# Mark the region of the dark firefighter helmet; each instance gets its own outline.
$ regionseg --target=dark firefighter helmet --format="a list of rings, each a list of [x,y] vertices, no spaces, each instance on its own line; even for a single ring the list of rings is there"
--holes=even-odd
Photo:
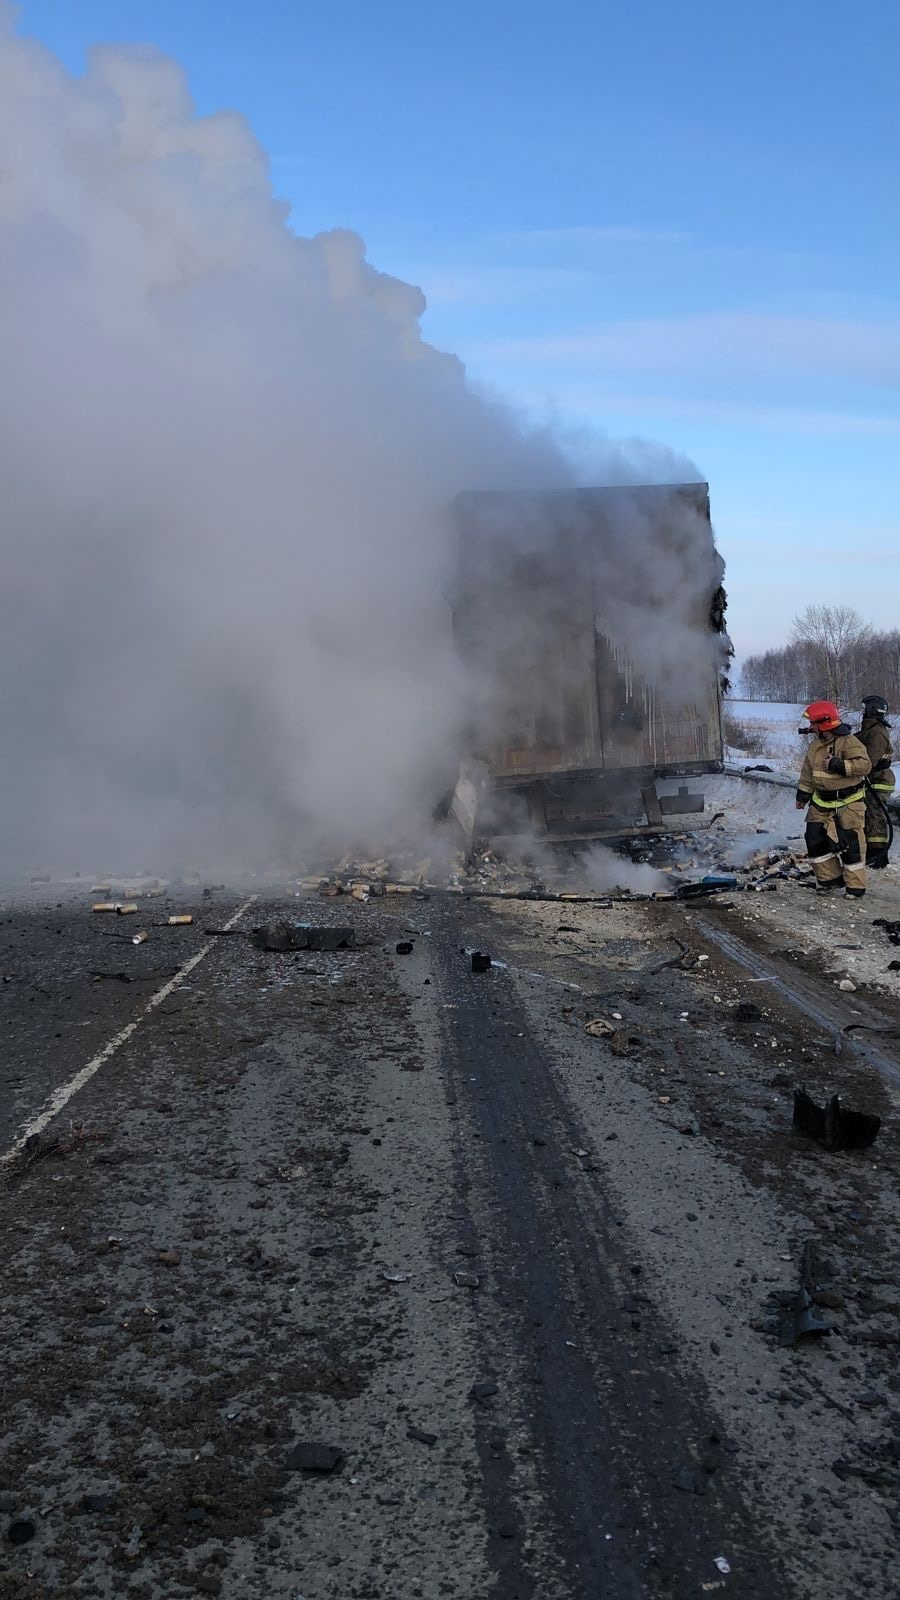
[[[862,703],[864,714],[883,716],[887,713],[889,708],[887,700],[882,696],[877,694],[873,694],[862,697]]]

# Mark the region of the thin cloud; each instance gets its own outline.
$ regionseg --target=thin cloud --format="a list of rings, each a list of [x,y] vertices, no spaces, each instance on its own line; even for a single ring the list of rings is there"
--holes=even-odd
[[[564,245],[569,243],[607,245],[636,245],[683,244],[691,241],[692,235],[686,231],[623,225],[588,225],[519,230],[506,234],[504,238],[521,243]]]
[[[623,267],[638,255],[656,257],[661,271],[669,264],[683,267],[694,263],[698,272],[715,273],[753,270],[794,274],[801,272],[812,278],[819,278],[829,259],[814,251],[785,248],[759,242],[729,242],[683,229],[621,225],[585,225],[515,230],[488,239],[489,247],[524,251],[571,259],[607,268],[618,261]]]
[[[900,383],[900,320],[860,321],[735,312],[711,313],[675,319],[644,319],[586,328],[562,335],[500,340],[480,346],[481,358],[555,365],[595,364],[602,370],[676,372],[682,377],[718,374],[789,372],[851,379],[876,386],[894,387]]]
[[[480,268],[448,268],[437,273],[421,272],[411,274],[427,284],[427,300],[429,307],[506,305],[557,292],[568,292],[591,282],[591,274],[576,268],[497,266]]]
[[[559,403],[568,412],[586,416],[606,414],[620,418],[625,415],[659,418],[695,419],[703,422],[792,432],[805,435],[895,437],[900,435],[900,418],[798,406],[779,406],[723,401],[718,398],[692,399],[665,393],[630,393],[597,389],[586,390],[559,385],[556,390]],[[532,392],[535,400],[545,391],[534,388]]]

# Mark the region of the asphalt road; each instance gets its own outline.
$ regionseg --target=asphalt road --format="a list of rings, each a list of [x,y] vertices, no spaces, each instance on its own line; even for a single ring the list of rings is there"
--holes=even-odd
[[[6,907],[2,929],[3,1153],[80,1079],[34,1144],[5,1161],[0,1339],[7,1354],[0,1465],[4,1600],[124,1595],[141,1600],[202,1593],[290,1600],[344,1597],[551,1600],[725,1594],[843,1600],[847,1593],[894,1594],[898,1451],[897,1097],[870,1061],[834,1050],[805,1017],[704,940],[691,911],[669,905],[566,906],[433,900],[316,901],[301,914],[356,925],[359,948],[332,954],[264,955],[240,936],[205,938],[241,910],[246,894],[185,890],[126,919],[92,917],[88,898],[48,888]],[[799,1081],[822,1098],[835,1089],[886,1119],[874,1150],[831,1154],[790,1132],[791,1088]],[[797,1290],[807,1243],[815,1241],[831,1334],[782,1348],[771,1294]],[[299,911],[294,897],[249,905],[237,927]],[[507,963],[474,975],[467,951],[477,945]],[[192,909],[194,926],[168,929],[166,915]],[[14,1523],[35,1530],[25,1543],[8,1542]]]

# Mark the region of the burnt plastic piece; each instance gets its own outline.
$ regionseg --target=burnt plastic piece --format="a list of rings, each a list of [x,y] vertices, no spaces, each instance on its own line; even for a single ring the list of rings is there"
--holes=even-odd
[[[333,1445],[311,1441],[300,1441],[295,1444],[288,1456],[285,1463],[287,1470],[311,1473],[330,1474],[341,1468],[344,1463],[345,1457],[343,1450]]]
[[[881,1127],[881,1119],[874,1115],[843,1108],[838,1095],[834,1095],[825,1107],[819,1106],[802,1088],[794,1092],[793,1126],[808,1136],[814,1138],[830,1150],[866,1148],[873,1143]]]
[[[782,1319],[779,1330],[779,1339],[782,1346],[789,1347],[797,1343],[799,1339],[806,1337],[828,1335],[833,1331],[831,1325],[819,1314],[806,1290],[801,1288],[793,1299]]]
[[[492,961],[489,953],[478,951],[473,951],[471,959],[471,968],[473,973],[483,973],[491,969]]]
[[[709,873],[700,880],[680,885],[675,891],[675,898],[682,899],[703,897],[735,889],[739,886],[736,876],[729,874]]]
[[[414,947],[412,941],[402,941],[397,943],[396,948],[396,954],[403,956],[412,954]]]
[[[27,1543],[35,1536],[36,1530],[35,1524],[28,1519],[19,1518],[13,1520],[9,1525],[7,1532],[7,1537],[10,1543],[17,1546]]]

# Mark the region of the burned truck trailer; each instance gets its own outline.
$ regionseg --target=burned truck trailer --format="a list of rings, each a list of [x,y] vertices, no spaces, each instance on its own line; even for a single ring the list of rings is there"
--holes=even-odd
[[[459,558],[452,601],[454,641],[470,682],[470,716],[452,812],[469,838],[529,825],[553,838],[608,837],[669,826],[678,814],[703,810],[703,785],[686,781],[722,771],[721,694],[731,648],[724,629],[723,564],[715,548],[706,483],[521,493],[483,492],[461,494],[454,503]]]

